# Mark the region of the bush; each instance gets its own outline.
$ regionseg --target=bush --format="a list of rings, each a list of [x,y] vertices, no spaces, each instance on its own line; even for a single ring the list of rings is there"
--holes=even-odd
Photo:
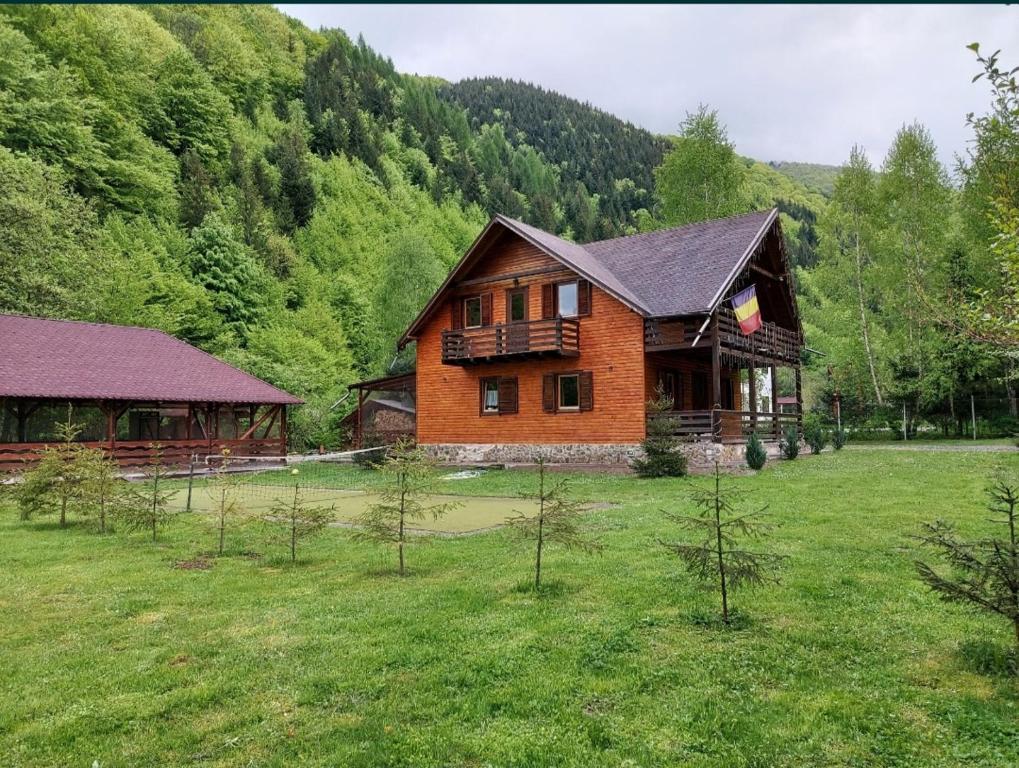
[[[745,459],[748,466],[754,470],[759,470],[763,468],[767,460],[767,452],[762,442],[756,433],[752,433],[746,442]]]
[[[827,443],[827,436],[824,430],[819,426],[815,426],[805,431],[805,439],[810,448],[812,454],[816,455],[821,453]]]
[[[848,435],[845,429],[835,429],[832,434],[832,441],[834,449],[838,451],[844,447],[848,440]]]
[[[798,431],[796,426],[788,426],[780,443],[780,447],[782,455],[785,459],[790,460],[796,459],[799,453],[799,438]]]

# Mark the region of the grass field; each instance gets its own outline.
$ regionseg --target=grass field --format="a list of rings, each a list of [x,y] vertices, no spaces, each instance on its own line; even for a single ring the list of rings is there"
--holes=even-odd
[[[678,535],[659,510],[681,504],[688,489],[706,479],[649,481],[600,475],[575,476],[574,493],[585,500],[615,504],[587,513],[591,529],[606,545],[600,557],[551,550],[546,561],[549,590],[539,597],[527,589],[530,553],[506,530],[416,542],[408,551],[409,576],[394,576],[392,554],[352,540],[349,529],[333,528],[307,547],[297,567],[266,547],[256,526],[227,537],[229,552],[204,571],[173,567],[213,548],[213,537],[199,514],[180,518],[154,546],[140,534],[95,535],[82,525],[61,531],[49,521],[20,523],[11,509],[0,513],[0,766],[326,766],[1013,766],[1019,764],[1019,683],[986,663],[991,648],[1006,649],[1011,637],[1005,623],[938,602],[913,577],[909,538],[921,521],[940,516],[958,520],[965,531],[987,530],[980,489],[995,464],[1019,473],[1015,454],[933,453],[856,450],[773,465],[760,474],[732,480],[771,508],[778,528],[767,546],[789,557],[779,587],[735,595],[745,626],[723,631],[711,623],[716,600],[693,583],[653,541]],[[509,470],[445,484],[441,493],[511,498],[534,481],[531,471]],[[371,491],[377,477],[360,469],[335,469],[337,486]]]

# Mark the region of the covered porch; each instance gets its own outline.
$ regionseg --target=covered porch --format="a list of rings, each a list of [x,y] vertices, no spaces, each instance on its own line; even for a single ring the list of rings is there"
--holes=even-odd
[[[778,442],[792,426],[802,438],[802,393],[800,367],[801,339],[799,333],[770,322],[763,323],[761,329],[750,335],[743,334],[731,309],[722,306],[709,318],[648,319],[645,324],[645,343],[649,388],[661,386],[674,403],[673,410],[661,414],[648,413],[648,420],[666,420],[673,436],[689,441],[708,441],[725,444],[743,443],[755,432],[763,442]],[[791,394],[781,396],[782,383]]]

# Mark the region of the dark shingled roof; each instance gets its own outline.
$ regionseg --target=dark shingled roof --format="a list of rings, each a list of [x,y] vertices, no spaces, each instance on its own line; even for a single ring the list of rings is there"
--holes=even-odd
[[[777,211],[772,210],[698,223],[676,228],[577,245],[521,222],[499,215],[497,219],[645,315],[659,317],[707,313],[711,311],[720,293],[728,286],[737,268],[777,216]]]
[[[589,243],[583,247],[637,297],[638,304],[650,316],[670,316],[706,313],[712,310],[720,294],[725,290],[744,260],[778,214],[774,211],[764,211],[665,230]]]
[[[22,397],[68,399],[267,404],[299,404],[301,400],[186,343],[157,330],[135,327],[56,320],[15,315],[0,315],[0,397]]]

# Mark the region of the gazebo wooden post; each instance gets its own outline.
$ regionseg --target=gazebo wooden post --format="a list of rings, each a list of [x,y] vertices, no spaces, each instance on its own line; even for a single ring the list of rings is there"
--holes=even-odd
[[[358,389],[358,397],[356,423],[356,435],[355,444],[357,449],[363,448],[363,432],[362,417],[364,398],[364,389],[359,386]]]
[[[279,413],[280,447],[280,456],[287,456],[287,438],[288,434],[287,411],[286,405],[278,405]]]
[[[117,407],[108,403],[103,406],[103,410],[106,415],[106,435],[108,448],[111,459],[115,454],[115,449],[117,422]]]

